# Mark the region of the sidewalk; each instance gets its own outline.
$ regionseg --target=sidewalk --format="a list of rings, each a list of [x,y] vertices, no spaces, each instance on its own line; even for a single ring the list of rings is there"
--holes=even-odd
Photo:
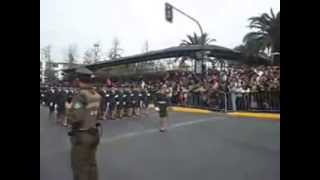
[[[276,120],[280,120],[280,114],[278,113],[263,113],[245,112],[231,112],[225,114],[235,117],[255,118],[260,119],[267,119]],[[178,112],[195,113],[204,114],[208,114],[213,113],[212,111],[201,109],[195,108],[177,107],[174,106],[169,108],[169,111]]]

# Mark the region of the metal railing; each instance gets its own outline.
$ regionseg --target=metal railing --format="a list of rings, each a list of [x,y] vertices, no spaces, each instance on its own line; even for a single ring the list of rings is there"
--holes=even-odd
[[[226,102],[226,98],[225,93],[217,92],[215,93],[214,93],[209,96],[203,93],[189,93],[186,95],[173,95],[171,99],[171,105],[178,106],[186,107],[190,107],[206,109],[216,111],[227,111],[226,107],[227,107],[225,103]]]
[[[264,92],[244,93],[226,93],[227,99],[227,110],[230,111],[246,111],[267,112],[280,112],[280,93],[279,91],[276,91],[272,92]]]
[[[216,111],[230,112],[231,111],[268,112],[280,112],[280,94],[279,90],[274,92],[265,92],[243,93],[231,93],[219,92],[211,93],[210,95],[198,93],[190,93],[186,96],[181,97],[175,95],[174,94],[170,100],[172,105],[176,106],[191,107],[206,109]],[[152,101],[156,100],[155,99],[155,95],[153,93],[152,97]]]

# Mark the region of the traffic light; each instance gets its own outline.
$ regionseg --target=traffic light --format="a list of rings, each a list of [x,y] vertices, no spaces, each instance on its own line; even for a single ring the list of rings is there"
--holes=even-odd
[[[169,3],[165,3],[165,17],[168,22],[172,23],[173,19],[173,10],[171,9],[173,9],[171,5]]]

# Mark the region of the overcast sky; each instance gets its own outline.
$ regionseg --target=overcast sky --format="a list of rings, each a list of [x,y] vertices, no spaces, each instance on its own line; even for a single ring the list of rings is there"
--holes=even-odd
[[[249,17],[259,15],[265,12],[269,12],[272,7],[275,13],[280,10],[280,0],[40,0],[40,48],[50,44],[53,49],[53,60],[60,62],[66,60],[66,49],[71,44],[76,44],[78,48],[78,55],[82,58],[84,50],[92,47],[93,43],[100,41],[103,51],[108,51],[112,46],[112,42],[115,37],[119,38],[121,48],[124,49],[124,56],[141,53],[145,43],[148,39],[149,46],[149,50],[155,50],[178,45],[186,36],[186,34],[199,33],[199,29],[196,24],[177,12],[174,12],[174,17],[172,25],[165,21],[164,8],[164,3],[168,2],[199,20],[204,30],[212,38],[217,40],[214,44],[232,48],[237,45],[241,44],[243,36],[250,31],[247,27]]]

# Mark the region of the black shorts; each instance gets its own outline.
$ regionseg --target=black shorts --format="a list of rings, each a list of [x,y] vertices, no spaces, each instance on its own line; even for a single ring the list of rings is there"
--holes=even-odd
[[[53,106],[49,106],[49,111],[52,112],[55,110],[54,104]]]
[[[59,109],[58,107],[57,112],[59,114],[64,114],[65,113],[65,109]]]
[[[166,108],[165,110],[161,110],[160,108],[159,114],[161,118],[169,116],[168,115]]]
[[[127,106],[127,108],[133,108],[134,107],[132,103],[128,103]]]
[[[136,108],[140,106],[139,105],[137,101],[135,102],[131,102],[131,104],[132,108]]]
[[[109,111],[113,111],[115,108],[115,104],[114,103],[110,103],[109,107]]]
[[[159,112],[160,117],[167,117],[168,116],[167,107],[166,105],[160,105],[159,108],[160,109]]]
[[[123,108],[123,106],[120,102],[117,106],[116,104],[117,109],[119,110]]]

